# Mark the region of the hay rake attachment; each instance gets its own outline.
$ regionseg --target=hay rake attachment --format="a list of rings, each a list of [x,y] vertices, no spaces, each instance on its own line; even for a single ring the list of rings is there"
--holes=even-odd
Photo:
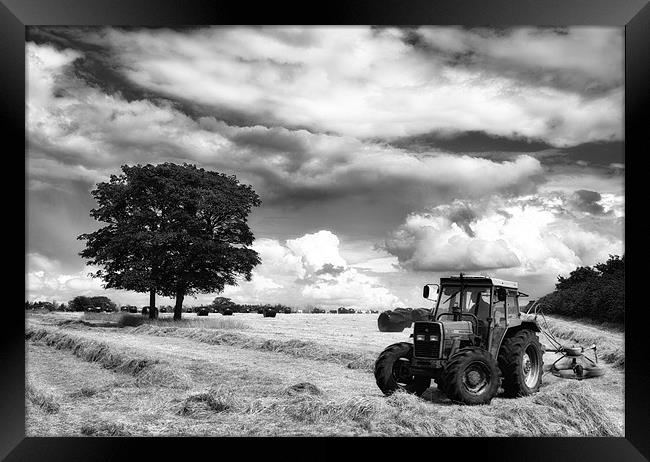
[[[605,371],[598,363],[597,347],[594,343],[590,347],[574,346],[569,347],[561,344],[551,333],[546,319],[542,311],[538,309],[539,305],[536,301],[530,308],[526,314],[533,316],[537,319],[538,314],[543,320],[543,325],[540,323],[541,332],[548,340],[552,346],[551,348],[545,348],[545,352],[554,352],[562,355],[549,366],[544,366],[545,373],[549,372],[557,377],[580,380],[597,377],[604,375]],[[584,354],[587,350],[593,350],[593,359]]]

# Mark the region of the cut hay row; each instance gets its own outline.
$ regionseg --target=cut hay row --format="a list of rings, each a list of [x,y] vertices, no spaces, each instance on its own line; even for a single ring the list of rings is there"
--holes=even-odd
[[[80,430],[81,434],[85,436],[95,436],[99,437],[114,436],[131,436],[131,432],[125,428],[124,424],[120,423],[103,421],[102,420],[91,422],[87,422],[83,424]]]
[[[606,362],[619,369],[624,369],[625,364],[624,343],[622,333],[608,332],[592,327],[584,327],[577,323],[554,318],[546,316],[547,323],[545,327],[543,319],[540,325],[564,344],[570,346],[574,343],[578,344],[584,347],[588,347],[595,343],[597,347],[598,359]],[[587,356],[592,357],[590,350]]]
[[[168,326],[172,324],[177,327],[197,327],[209,329],[234,329],[238,330],[251,329],[248,324],[239,319],[219,317],[206,318],[200,317],[187,317],[180,320],[174,320],[172,316],[159,317],[155,319],[151,319],[146,316],[140,314],[122,313],[103,313],[85,312],[81,318],[55,319],[47,319],[51,322],[57,325],[83,325],[93,327],[135,327],[144,324],[159,326]]]
[[[60,409],[60,405],[55,401],[54,397],[39,390],[35,389],[33,385],[27,382],[25,390],[26,398],[33,404],[39,407],[45,412],[49,414],[57,413]]]
[[[243,416],[255,416],[255,421],[262,422],[265,417],[284,418],[298,425],[305,424],[305,431],[309,433],[308,426],[316,424],[330,428],[329,434],[336,435],[343,428],[353,429],[367,435],[384,436],[412,435],[428,436],[621,436],[621,432],[609,417],[603,406],[596,402],[588,385],[582,384],[577,388],[572,385],[565,384],[551,391],[543,392],[533,397],[500,401],[498,406],[467,406],[434,404],[406,393],[398,392],[389,397],[365,396],[354,396],[337,401],[329,399],[315,387],[299,392],[286,391],[278,396],[249,399],[223,387],[213,388],[205,392],[188,396],[174,408],[175,414],[194,419],[205,419],[220,413],[233,413]],[[257,428],[249,428],[247,434],[256,434]]]
[[[141,386],[153,385],[176,388],[189,388],[189,378],[161,361],[142,357],[136,357],[117,352],[110,346],[104,343],[93,340],[87,340],[58,330],[53,331],[42,328],[38,329],[27,327],[25,334],[26,340],[42,343],[60,350],[69,350],[76,356],[86,361],[98,363],[103,367],[114,372],[132,375],[137,379],[137,384]]]
[[[286,340],[262,339],[232,332],[219,332],[219,330],[198,328],[160,327],[146,324],[132,329],[132,333],[156,336],[169,336],[189,339],[200,342],[215,345],[224,345],[242,348],[281,353],[296,357],[331,362],[344,365],[351,369],[373,370],[375,358],[364,354],[346,351],[337,351],[315,342],[294,339]]]
[[[209,318],[199,317],[194,317],[184,318],[180,320],[175,320],[171,317],[160,317],[156,319],[145,319],[143,324],[146,324],[161,327],[169,326],[172,324],[176,327],[186,327],[212,329],[226,329],[243,330],[250,329],[250,326],[245,322],[239,319],[235,319],[228,317],[213,317]]]

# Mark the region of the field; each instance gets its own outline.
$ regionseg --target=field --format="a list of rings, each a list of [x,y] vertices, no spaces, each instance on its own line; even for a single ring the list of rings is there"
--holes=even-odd
[[[184,313],[182,323],[172,323],[169,314],[154,322],[139,322],[116,325],[122,314],[86,315],[78,313],[28,313],[26,320],[26,436],[487,436],[624,436],[624,333],[548,316],[548,329],[564,343],[597,344],[601,363],[607,370],[604,376],[583,381],[560,379],[546,372],[540,392],[530,397],[511,399],[497,397],[488,406],[463,406],[452,403],[433,386],[420,398],[400,392],[385,398],[377,387],[371,370],[376,357],[388,344],[408,340],[409,330],[399,333],[382,333],[377,330],[376,314],[278,314],[276,318],[265,318],[258,314],[210,315],[206,318]],[[549,352],[544,355],[545,365],[553,362],[554,354]],[[550,345],[542,335],[541,342]]]

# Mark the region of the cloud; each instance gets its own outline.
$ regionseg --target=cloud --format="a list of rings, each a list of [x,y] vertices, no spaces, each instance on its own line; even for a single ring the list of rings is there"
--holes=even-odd
[[[333,233],[326,229],[282,242],[272,239],[259,239],[253,246],[260,255],[262,263],[256,268],[252,283],[242,282],[235,288],[228,288],[224,293],[243,302],[247,300],[264,303],[272,300],[292,306],[304,306],[309,305],[335,307],[343,306],[387,308],[403,306],[402,301],[394,295],[375,277],[364,274],[357,269],[358,265],[352,266],[340,255],[340,239]],[[256,291],[256,278],[272,281],[278,287],[268,287],[263,292]]]
[[[242,280],[235,286],[228,286],[221,295],[229,297],[240,303],[283,303],[290,306],[316,305],[333,307],[344,306],[385,309],[404,305],[402,301],[397,297],[375,277],[363,273],[348,264],[339,252],[340,242],[336,235],[325,229],[282,242],[272,239],[258,239],[252,247],[259,253],[262,263],[255,268],[250,282]],[[30,300],[50,300],[67,301],[79,295],[91,296],[105,294],[120,304],[132,303],[138,305],[146,303],[147,294],[136,294],[131,292],[103,289],[102,281],[88,276],[95,268],[73,274],[62,274],[60,263],[37,253],[29,253],[26,296]],[[194,303],[210,303],[216,294],[199,294]],[[172,299],[160,298],[158,304],[169,303]]]
[[[29,88],[37,87],[40,98],[34,101],[28,98],[29,172],[32,189],[59,188],[72,178],[91,184],[105,180],[124,163],[155,163],[168,160],[194,162],[206,167],[236,174],[243,181],[253,184],[267,203],[289,203],[294,205],[306,202],[358,196],[382,200],[398,200],[417,205],[423,193],[440,196],[442,200],[461,195],[473,196],[497,193],[529,192],[539,181],[543,170],[538,160],[524,155],[501,161],[437,152],[417,154],[378,142],[364,141],[349,136],[312,133],[307,130],[257,126],[242,127],[230,125],[213,117],[203,117],[195,120],[175,108],[171,103],[142,100],[125,101],[119,94],[107,95],[68,75],[66,68],[76,55],[65,51],[58,52],[68,59],[53,60],[58,66],[43,66],[39,55],[51,56],[55,52],[50,47],[28,43],[30,70],[28,80]],[[55,97],[60,87],[65,87],[65,93]],[[48,78],[38,79],[39,74],[48,74]]]
[[[586,142],[622,138],[622,31],[605,28],[592,29],[574,28],[559,34],[534,28],[511,30],[503,35],[455,28],[422,27],[416,32],[434,53],[408,42],[409,30],[389,28],[341,27],[280,28],[276,27],[216,27],[188,30],[148,29],[137,30],[113,28],[75,33],[79,39],[104,48],[112,63],[135,87],[193,105],[205,107],[236,120],[248,120],[248,125],[262,124],[297,128],[361,138],[410,136],[438,131],[443,132],[483,131],[494,136],[537,138],[555,146],[570,146]],[[475,56],[476,65],[460,65],[448,56]],[[583,88],[594,90],[584,95]]]
[[[621,28],[592,27],[544,28],[516,27],[504,30],[481,28],[468,29],[457,27],[421,27],[414,32],[417,43],[444,56],[449,63],[463,67],[480,68],[482,72],[505,75],[539,85],[551,85],[586,93],[602,92],[621,85],[623,80],[623,32]]]
[[[570,202],[578,209],[585,212],[596,215],[601,215],[605,213],[605,210],[603,206],[600,202],[602,198],[601,194],[595,191],[583,190],[576,190]]]
[[[58,46],[27,42],[27,118],[29,245],[37,269],[30,270],[31,285],[43,296],[95,290],[82,267],[76,235],[96,225],[87,215],[94,204],[88,191],[126,163],[189,162],[237,176],[262,195],[264,212],[251,217],[263,263],[254,271],[252,280],[227,290],[240,301],[398,306],[420,281],[419,269],[466,267],[497,272],[530,281],[553,280],[556,274],[621,248],[624,210],[622,139],[622,35],[619,29],[560,28],[474,29],[427,27],[412,29],[353,27],[229,28],[215,27],[186,29],[54,28],[47,34]],[[390,255],[370,248],[391,229],[395,229],[384,247]],[[146,304],[146,295],[110,293],[116,296]],[[360,242],[358,254],[348,253],[350,242]],[[198,303],[210,301],[211,294],[197,297]]]
[[[434,207],[430,212],[410,213],[405,222],[385,241],[385,249],[397,257],[402,266],[417,271],[462,271],[505,270],[513,276],[552,275],[565,274],[579,266],[590,265],[606,260],[609,254],[623,254],[622,227],[619,219],[601,215],[596,221],[590,208],[585,209],[581,202],[577,207],[572,197],[558,193],[554,195],[521,197],[509,199],[493,198],[472,204],[460,201],[447,205]],[[467,210],[468,219],[459,224],[456,218],[459,210]]]

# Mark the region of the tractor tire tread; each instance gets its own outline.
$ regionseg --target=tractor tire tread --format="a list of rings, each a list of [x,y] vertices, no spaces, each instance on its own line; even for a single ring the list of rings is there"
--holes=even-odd
[[[377,385],[384,394],[388,396],[401,388],[394,379],[392,370],[394,362],[409,349],[412,355],[413,344],[406,342],[399,342],[388,346],[384,349],[375,362],[374,369],[374,373]],[[419,396],[430,387],[430,379],[422,377],[416,377],[413,383],[404,390]]]
[[[498,358],[498,363],[502,376],[502,386],[505,397],[513,397],[526,396],[534,393],[538,391],[541,384],[541,380],[543,373],[543,352],[541,344],[536,334],[532,331],[528,329],[521,329],[511,336],[504,339],[499,351]],[[530,344],[534,345],[539,355],[540,370],[538,382],[531,389],[525,385],[524,378],[520,371],[520,363],[526,348]]]
[[[467,404],[489,404],[491,400],[497,393],[499,385],[499,377],[497,364],[487,351],[481,348],[475,347],[466,347],[457,351],[449,360],[445,366],[440,377],[437,382],[449,399],[455,402]],[[482,396],[475,399],[471,399],[463,393],[459,383],[460,370],[471,356],[475,356],[479,359],[483,360],[489,367],[492,373],[491,382],[488,386],[487,392]]]

